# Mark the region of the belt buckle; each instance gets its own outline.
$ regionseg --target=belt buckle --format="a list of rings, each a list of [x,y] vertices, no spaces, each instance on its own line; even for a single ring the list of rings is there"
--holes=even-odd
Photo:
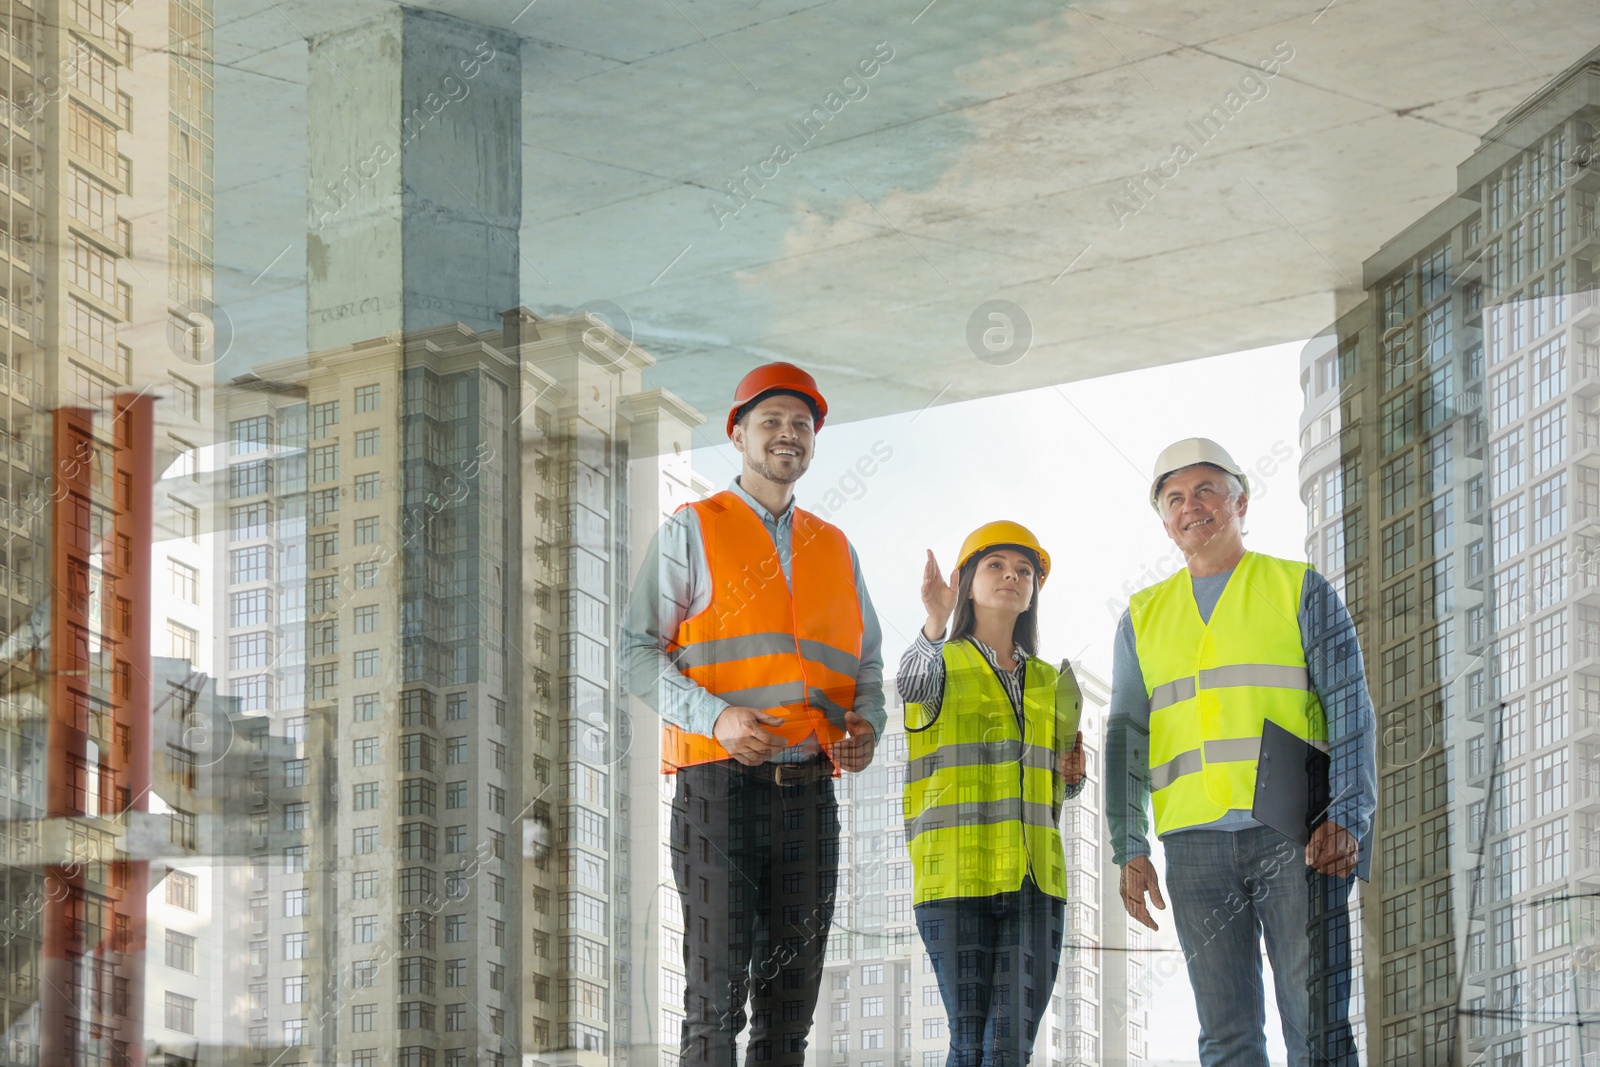
[[[775,784],[780,787],[803,784],[809,780],[811,768],[809,761],[794,763],[785,763],[781,762],[773,764],[773,776]]]

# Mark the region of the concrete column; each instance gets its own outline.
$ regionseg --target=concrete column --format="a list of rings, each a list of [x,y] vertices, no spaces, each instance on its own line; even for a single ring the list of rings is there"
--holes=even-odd
[[[518,40],[486,27],[410,8],[398,8],[375,20],[310,41],[308,105],[308,348],[315,350],[459,320],[478,330],[499,326],[501,311],[519,304],[518,237],[521,197],[521,66]]]

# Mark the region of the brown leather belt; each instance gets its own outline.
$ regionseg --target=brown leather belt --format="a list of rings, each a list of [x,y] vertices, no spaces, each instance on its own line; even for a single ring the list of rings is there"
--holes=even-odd
[[[764,764],[761,770],[765,773],[765,768],[771,768],[772,781],[779,786],[787,786],[807,784],[832,775],[832,763],[823,753],[802,761],[787,763],[772,763]]]

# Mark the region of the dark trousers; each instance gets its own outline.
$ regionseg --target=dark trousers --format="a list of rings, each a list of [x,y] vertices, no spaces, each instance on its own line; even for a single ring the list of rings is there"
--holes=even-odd
[[[680,1047],[685,1066],[735,1067],[735,1040],[749,1022],[746,1062],[802,1066],[822,977],[825,945],[832,919],[837,881],[839,821],[832,777],[825,762],[798,774],[807,781],[778,785],[771,765],[749,768],[730,760],[679,769],[672,818],[675,878],[684,913],[685,1017]]]
[[[947,1067],[1023,1067],[1031,1057],[1039,1021],[1047,1015],[1059,965],[1064,927],[1064,902],[1045,894],[1026,877],[1018,891],[990,896],[936,900],[915,906],[917,925],[935,972],[951,1032]]]

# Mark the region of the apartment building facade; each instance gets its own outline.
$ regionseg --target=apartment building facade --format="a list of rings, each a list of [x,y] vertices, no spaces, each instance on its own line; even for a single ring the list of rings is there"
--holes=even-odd
[[[6,983],[0,992],[4,1063],[105,1062],[133,1053],[161,1035],[169,1018],[146,1008],[166,998],[146,981],[146,891],[162,872],[126,844],[147,834],[152,807],[176,857],[198,849],[198,813],[155,801],[151,750],[152,658],[172,651],[204,666],[199,633],[199,486],[183,476],[170,492],[160,472],[190,470],[210,429],[206,370],[186,325],[210,311],[210,3],[187,0],[137,7],[109,0],[71,0],[57,5],[13,2],[0,11],[0,105],[6,140],[0,152],[0,432],[6,675],[1,747],[5,752]],[[193,581],[187,609],[168,612],[152,593],[177,574]]]
[[[1596,858],[1592,740],[1600,683],[1590,655],[1600,644],[1600,616],[1590,604],[1594,568],[1585,571],[1600,491],[1592,455],[1596,383],[1600,370],[1595,151],[1600,85],[1600,54],[1592,53],[1502,119],[1458,170],[1458,192],[1390,242],[1365,264],[1366,300],[1338,321],[1304,366],[1310,440],[1302,473],[1309,514],[1308,554],[1331,571],[1356,619],[1379,716],[1379,794],[1373,883],[1364,889],[1365,1004],[1370,1062],[1536,1064],[1588,1062],[1600,1052],[1585,1026],[1600,1010],[1600,976],[1594,966]]]

